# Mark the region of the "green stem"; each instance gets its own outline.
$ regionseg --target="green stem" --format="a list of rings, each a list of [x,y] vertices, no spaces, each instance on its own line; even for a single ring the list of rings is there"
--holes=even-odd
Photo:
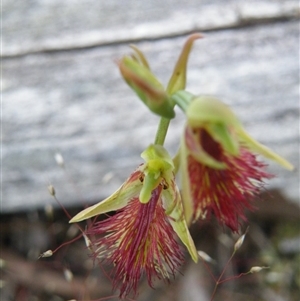
[[[173,106],[177,105],[185,112],[188,106],[194,97],[194,95],[186,91],[180,90],[172,95],[171,98],[173,102]],[[170,119],[163,117],[160,120],[158,128],[156,134],[154,144],[163,145],[165,145],[164,144],[168,129],[171,119]]]
[[[154,144],[163,145],[164,145],[165,139],[168,129],[170,123],[170,119],[163,117],[161,117],[158,128],[157,130]]]

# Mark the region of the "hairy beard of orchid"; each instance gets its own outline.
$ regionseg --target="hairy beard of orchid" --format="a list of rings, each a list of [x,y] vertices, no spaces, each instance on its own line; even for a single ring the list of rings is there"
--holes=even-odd
[[[97,236],[95,244],[96,250],[94,255],[105,262],[112,265],[113,288],[120,288],[120,297],[124,298],[132,291],[136,294],[139,281],[144,274],[147,278],[149,285],[153,288],[153,282],[155,278],[169,280],[169,278],[174,277],[184,259],[183,253],[176,239],[176,235],[171,225],[163,207],[161,193],[164,188],[160,183],[157,188],[153,190],[150,201],[145,204],[141,203],[138,197],[132,198],[128,204],[123,208],[117,211],[116,214],[103,221],[97,223],[88,233]]]
[[[201,216],[205,216],[214,213],[219,222],[223,223],[235,232],[239,230],[239,219],[246,220],[244,209],[253,209],[251,201],[263,185],[263,179],[270,178],[273,176],[265,171],[265,164],[257,160],[256,156],[245,147],[241,145],[238,156],[234,156],[226,152],[219,143],[215,141],[212,137],[203,127],[192,132],[197,135],[203,150],[217,161],[225,163],[226,168],[222,169],[217,169],[204,164],[198,161],[190,154],[188,156],[188,172],[190,183],[191,195],[194,203],[194,210],[193,219],[194,221]]]

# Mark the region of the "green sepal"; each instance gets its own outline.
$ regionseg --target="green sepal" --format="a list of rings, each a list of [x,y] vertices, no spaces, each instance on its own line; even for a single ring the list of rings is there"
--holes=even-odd
[[[192,128],[202,127],[204,123],[218,123],[225,124],[228,126],[232,126],[234,127],[242,125],[236,116],[228,106],[219,100],[213,97],[207,96],[200,96],[194,98],[187,109],[186,112],[188,123]]]
[[[139,179],[131,180],[131,176],[123,185],[110,196],[104,200],[94,205],[83,210],[73,217],[69,222],[70,223],[79,222],[87,219],[107,212],[114,211],[118,210],[126,206],[133,197],[137,196],[141,188],[142,183]]]
[[[280,165],[288,170],[292,171],[294,168],[294,166],[284,158],[277,154],[267,147],[261,144],[253,138],[241,127],[239,127],[238,129],[237,127],[237,132],[241,141],[245,143],[249,149],[250,149],[265,157],[274,161]]]
[[[172,174],[170,174],[170,177],[167,177],[167,183],[169,188],[162,191],[163,197],[163,204],[166,211],[167,216],[169,217],[169,221],[173,229],[176,233],[182,242],[188,250],[194,262],[198,262],[198,257],[196,248],[193,240],[188,229],[188,225],[185,219],[182,203],[181,197],[177,187],[174,181],[170,180],[172,178]]]

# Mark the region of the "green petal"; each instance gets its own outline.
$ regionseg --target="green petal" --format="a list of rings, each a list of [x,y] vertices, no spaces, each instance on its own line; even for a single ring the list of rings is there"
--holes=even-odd
[[[198,261],[198,256],[196,248],[193,240],[188,229],[187,223],[184,216],[183,209],[181,201],[180,194],[175,183],[169,183],[169,189],[163,191],[163,196],[164,206],[166,210],[166,214],[170,217],[169,221],[173,229],[176,233],[182,242],[187,248],[193,260],[196,262]]]
[[[292,164],[288,162],[288,161],[271,150],[267,147],[261,144],[250,136],[242,127],[240,127],[236,129],[241,140],[245,142],[248,148],[260,154],[265,157],[270,159],[274,161],[283,167],[289,170],[293,170],[294,168]]]
[[[71,223],[77,222],[108,212],[118,210],[126,206],[133,197],[137,197],[142,185],[141,180],[137,179],[133,181],[130,181],[130,177],[122,186],[109,197],[102,201],[92,206],[87,208],[80,212],[68,222]]]

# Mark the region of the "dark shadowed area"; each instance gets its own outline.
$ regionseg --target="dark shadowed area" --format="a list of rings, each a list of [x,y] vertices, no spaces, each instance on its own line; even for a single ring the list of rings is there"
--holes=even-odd
[[[300,290],[299,167],[299,2],[294,0],[230,1],[213,0],[163,1],[96,1],[2,0],[2,152],[0,289],[2,301],[18,301],[117,300],[117,292],[111,292],[111,282],[98,263],[93,261],[78,228],[68,224],[69,219],[85,207],[100,201],[117,189],[141,161],[140,153],[153,141],[159,118],[150,113],[123,81],[116,65],[117,59],[130,52],[129,44],[135,43],[146,55],[153,71],[166,85],[182,46],[190,33],[202,32],[205,37],[195,42],[189,61],[187,89],[195,94],[206,94],[215,96],[231,106],[246,128],[254,137],[290,161],[297,168],[291,173],[269,161],[269,171],[277,176],[266,183],[267,190],[255,202],[257,210],[248,214],[248,223],[243,223],[240,235],[234,235],[217,224],[213,218],[191,226],[191,232],[198,249],[209,255],[214,261],[194,263],[187,256],[181,273],[169,285],[159,281],[155,283],[155,290],[149,288],[145,279],[141,282],[139,294],[131,299],[138,301],[207,301],[212,300],[299,301]],[[184,115],[178,110],[165,145],[172,155],[177,151],[184,122]],[[228,263],[235,243],[249,225],[249,231],[242,246]],[[59,204],[48,192],[47,187],[50,183],[54,186]],[[41,253],[58,248],[51,257],[38,259]],[[268,267],[259,272],[245,275],[253,266]],[[64,169],[55,162],[58,153],[64,157]],[[223,272],[222,281],[214,292],[216,281]],[[79,225],[85,230],[86,222]]]

